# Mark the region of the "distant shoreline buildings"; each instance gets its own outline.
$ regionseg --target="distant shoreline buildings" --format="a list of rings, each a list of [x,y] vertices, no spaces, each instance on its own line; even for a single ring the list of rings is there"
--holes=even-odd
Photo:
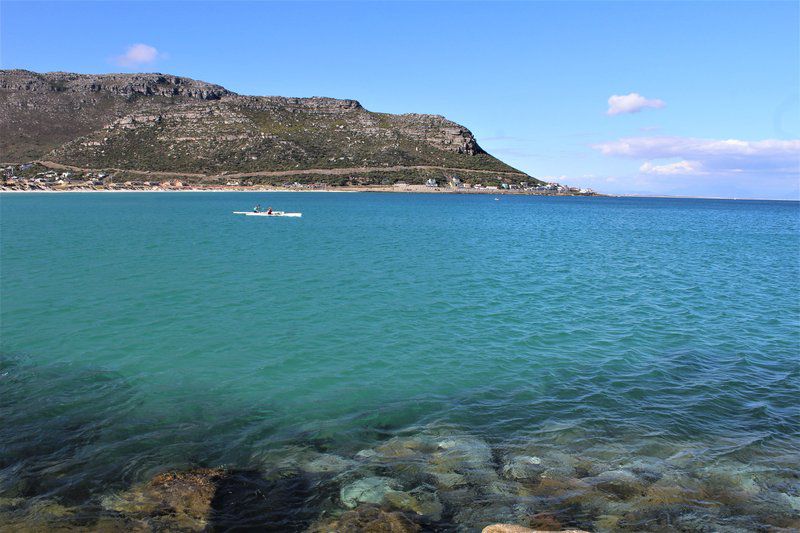
[[[354,176],[333,183],[322,181],[307,182],[293,181],[258,183],[249,178],[241,179],[227,179],[223,182],[205,182],[201,180],[178,177],[166,178],[155,173],[151,176],[135,176],[129,171],[110,172],[65,170],[50,168],[37,162],[18,165],[9,165],[2,168],[1,191],[94,191],[131,190],[135,191],[225,190],[355,190],[391,192],[419,192],[510,193],[548,195],[595,196],[599,194],[591,189],[571,187],[557,183],[533,184],[526,181],[512,182],[501,177],[490,178],[483,182],[462,180],[459,176],[453,175],[442,180],[442,186],[436,178],[429,178],[422,183],[412,183],[395,179],[372,180]]]

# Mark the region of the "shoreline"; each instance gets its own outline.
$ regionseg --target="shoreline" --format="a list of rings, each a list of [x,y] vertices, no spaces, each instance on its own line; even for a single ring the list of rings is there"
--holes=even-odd
[[[0,189],[0,193],[158,193],[181,192],[236,192],[269,193],[299,192],[306,193],[320,192],[329,193],[343,192],[350,193],[370,192],[395,193],[446,194],[516,195],[521,196],[547,196],[551,197],[560,196],[607,196],[602,194],[550,193],[523,190],[493,189],[458,189],[438,187],[434,188],[421,185],[407,185],[405,186],[347,186],[304,188],[257,186],[218,186],[198,187],[188,186],[171,188],[163,187],[139,188],[88,188],[84,187],[64,188],[30,189]]]
[[[144,189],[118,188],[100,188],[96,189],[82,188],[54,189],[0,189],[0,194],[39,193],[54,193],[58,194],[71,193],[189,193],[193,192],[212,193],[229,193],[233,192],[246,193],[359,193],[369,192],[413,194],[461,194],[474,195],[558,197],[628,198],[659,199],[685,199],[742,201],[800,202],[800,199],[744,198],[668,195],[608,194],[599,193],[589,194],[566,194],[562,193],[548,194],[539,192],[518,190],[494,190],[434,188],[410,185],[402,187],[371,186],[347,186],[320,188],[238,187],[227,186],[215,187],[152,188]]]

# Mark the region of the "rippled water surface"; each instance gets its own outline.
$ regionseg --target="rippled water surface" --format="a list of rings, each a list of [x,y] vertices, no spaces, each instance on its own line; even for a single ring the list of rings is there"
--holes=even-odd
[[[235,513],[215,526],[259,524],[298,530],[352,506],[347,488],[364,481],[380,495],[371,503],[406,512],[426,529],[476,529],[493,522],[573,526],[593,530],[741,530],[800,527],[800,213],[799,203],[670,199],[561,198],[323,193],[123,193],[119,194],[8,194],[1,196],[0,511],[20,523],[57,521],[90,528],[125,511],[107,502],[165,471],[220,466],[273,493],[274,508]],[[304,214],[302,219],[239,217],[230,213],[258,203]],[[432,505],[420,510],[384,497],[374,478]]]

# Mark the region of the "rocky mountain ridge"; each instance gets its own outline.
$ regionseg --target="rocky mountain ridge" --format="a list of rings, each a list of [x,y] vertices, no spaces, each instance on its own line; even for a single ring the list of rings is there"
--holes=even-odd
[[[479,171],[483,180],[489,171],[518,180],[536,181],[485,152],[468,129],[439,115],[407,114],[397,115],[367,111],[358,101],[318,97],[241,96],[218,85],[167,74],[119,74],[97,75],[58,72],[41,74],[22,70],[4,70],[0,72],[0,161],[14,163],[38,159],[85,168],[187,173],[214,177],[228,173],[267,174],[271,172],[353,168],[388,169],[384,172],[369,171],[374,179],[388,180],[409,179],[413,181],[447,174],[447,169],[459,169],[460,177],[470,180],[470,171]],[[403,175],[402,167],[445,169]]]
[[[56,72],[40,74],[25,70],[3,70],[0,79],[0,89],[7,90],[38,92],[69,92],[82,94],[104,92],[128,96],[140,95],[181,96],[205,100],[215,100],[232,93],[221,86],[191,79],[157,73],[153,74],[111,74],[99,75]]]

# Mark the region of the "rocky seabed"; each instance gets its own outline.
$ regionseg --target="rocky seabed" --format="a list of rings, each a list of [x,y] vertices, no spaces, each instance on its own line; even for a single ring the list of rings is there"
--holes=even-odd
[[[484,531],[489,533],[574,530],[593,531],[759,531],[784,532],[800,530],[800,469],[755,467],[742,462],[704,464],[689,452],[668,457],[620,457],[614,461],[603,461],[526,444],[495,447],[467,433],[426,430],[411,435],[395,437],[353,454],[337,454],[314,446],[294,445],[254,455],[248,468],[202,467],[166,472],[123,490],[99,496],[80,506],[70,506],[44,498],[0,498],[0,531],[48,530],[141,531],[167,530],[202,531],[253,528],[264,530],[325,532],[332,531],[398,532],[429,531]]]

